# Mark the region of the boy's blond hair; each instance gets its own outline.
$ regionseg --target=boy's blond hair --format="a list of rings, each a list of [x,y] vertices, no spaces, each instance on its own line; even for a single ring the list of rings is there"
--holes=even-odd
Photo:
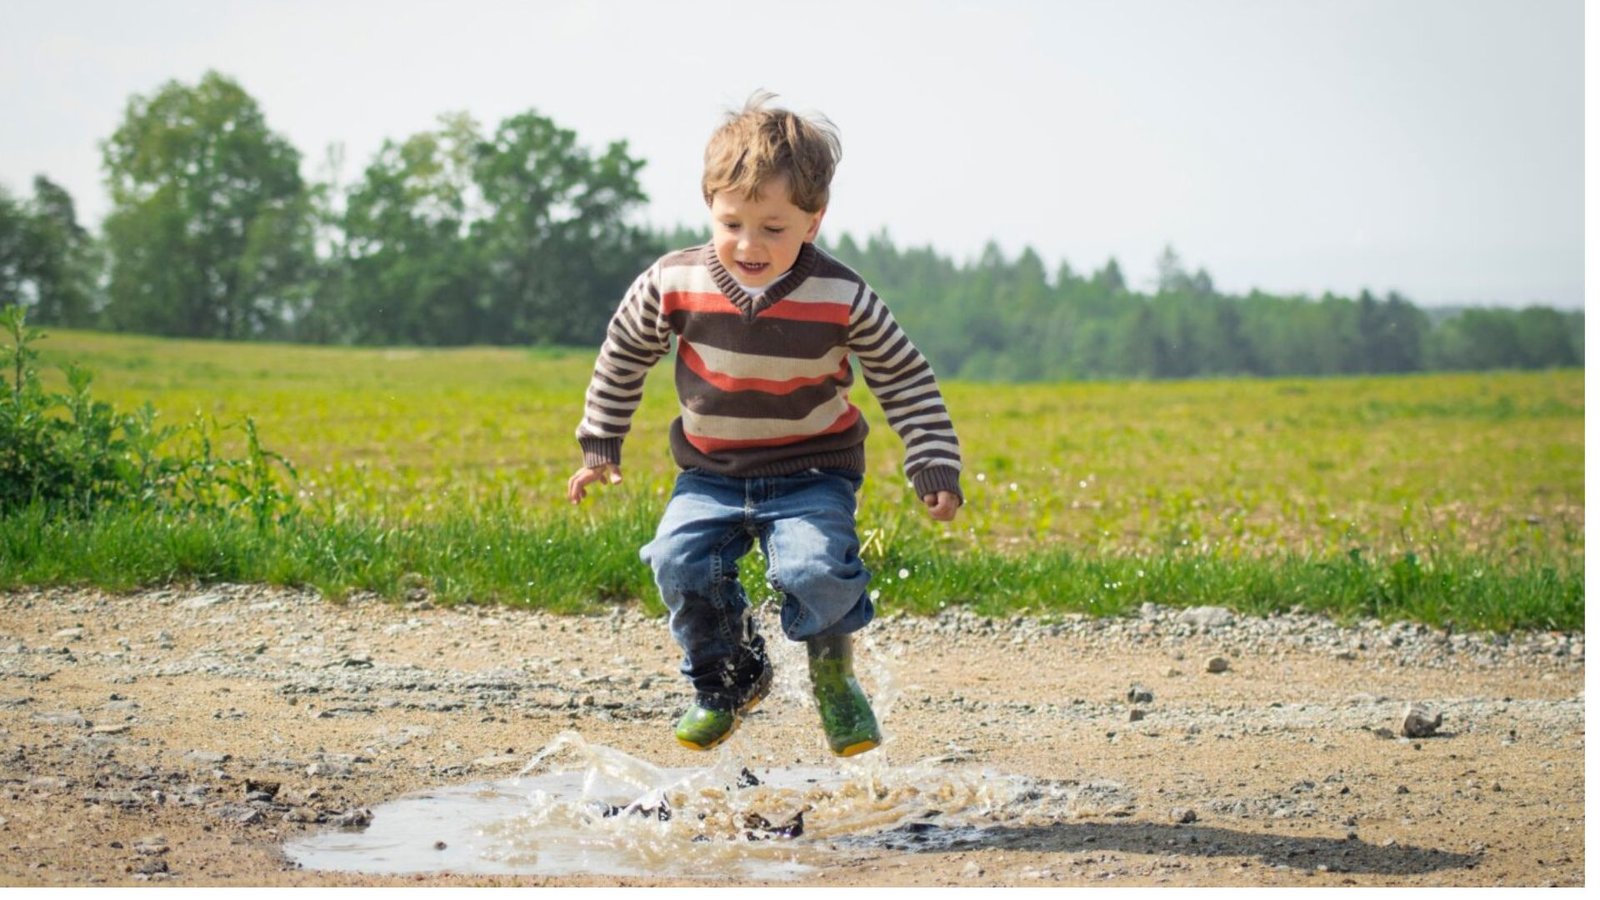
[[[760,89],[750,96],[742,110],[730,113],[724,122],[713,134],[706,148],[702,190],[708,206],[716,193],[733,191],[748,199],[756,199],[763,185],[775,177],[788,176],[791,203],[810,214],[824,209],[829,201],[829,187],[842,151],[836,127],[823,115],[802,116],[786,109],[765,107],[777,95]]]

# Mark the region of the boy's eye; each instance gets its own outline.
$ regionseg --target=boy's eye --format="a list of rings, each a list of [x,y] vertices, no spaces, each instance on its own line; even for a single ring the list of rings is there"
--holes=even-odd
[[[765,231],[770,234],[775,235],[782,234],[785,229],[781,227],[766,226]]]
[[[732,222],[724,222],[723,227],[729,230],[737,230],[739,226],[738,223]]]

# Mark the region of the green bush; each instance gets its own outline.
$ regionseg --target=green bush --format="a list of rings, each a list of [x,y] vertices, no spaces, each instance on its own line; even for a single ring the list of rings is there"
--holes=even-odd
[[[157,426],[155,410],[147,404],[134,414],[122,414],[91,396],[92,373],[73,364],[66,366],[67,391],[46,392],[35,367],[38,356],[32,345],[46,334],[28,327],[22,306],[8,306],[0,312],[0,377],[8,388],[0,399],[0,517],[36,505],[58,514],[83,515],[106,505],[135,505],[188,513],[246,514],[260,527],[298,514],[292,486],[296,471],[281,455],[262,447],[252,419],[228,427],[198,416],[184,429]],[[215,450],[216,436],[234,427],[243,430],[247,446],[242,458],[219,456]],[[287,474],[291,487],[281,484],[279,469]]]

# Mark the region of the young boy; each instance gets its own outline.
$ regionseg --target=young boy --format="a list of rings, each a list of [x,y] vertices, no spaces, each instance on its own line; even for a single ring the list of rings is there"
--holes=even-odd
[[[851,635],[874,617],[855,529],[856,496],[865,470],[866,423],[848,396],[854,377],[848,357],[854,353],[868,386],[906,446],[905,471],[933,519],[950,522],[961,503],[959,443],[931,369],[872,290],[855,273],[814,246],[841,146],[831,124],[765,105],[774,96],[760,91],[713,134],[706,150],[702,189],[712,217],[712,242],[664,256],[636,280],[611,321],[587,391],[585,414],[577,430],[584,463],[568,482],[569,501],[582,502],[589,484],[621,482],[621,445],[640,400],[647,370],[677,343],[676,382],[681,414],[670,427],[670,447],[681,470],[654,539],[640,553],[651,566],[697,698],[675,727],[675,737],[686,747],[704,751],[724,741],[770,689],[773,673],[738,577],[737,561],[760,539],[770,586],[784,597],[779,620],[786,637],[807,644],[811,682],[830,750],[843,757],[871,750],[882,740],[872,708],[852,672]]]

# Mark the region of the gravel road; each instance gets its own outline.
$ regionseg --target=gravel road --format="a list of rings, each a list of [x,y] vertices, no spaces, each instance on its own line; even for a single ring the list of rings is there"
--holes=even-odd
[[[891,821],[853,835],[787,837],[828,862],[806,877],[822,885],[1583,885],[1584,874],[1584,634],[1454,635],[1411,624],[1340,626],[1321,617],[1293,614],[1261,619],[1174,603],[1119,619],[987,620],[954,609],[932,619],[886,615],[864,632],[857,665],[880,710],[888,742],[870,757],[879,774],[913,771],[956,780],[978,771],[1028,778],[1076,800],[1059,808],[999,806],[954,827]],[[359,832],[388,799],[422,789],[509,778],[563,732],[673,770],[707,765],[709,758],[676,747],[668,731],[688,696],[664,623],[623,607],[606,616],[564,617],[500,608],[435,608],[424,596],[398,606],[362,596],[337,604],[306,590],[215,584],[122,594],[60,589],[0,593],[0,880],[5,885],[577,885],[694,883],[663,874],[367,874],[298,868],[283,845],[333,827]],[[835,769],[803,693],[803,654],[783,648],[778,693],[745,723],[718,764]],[[762,611],[767,634],[778,635],[770,609]]]

